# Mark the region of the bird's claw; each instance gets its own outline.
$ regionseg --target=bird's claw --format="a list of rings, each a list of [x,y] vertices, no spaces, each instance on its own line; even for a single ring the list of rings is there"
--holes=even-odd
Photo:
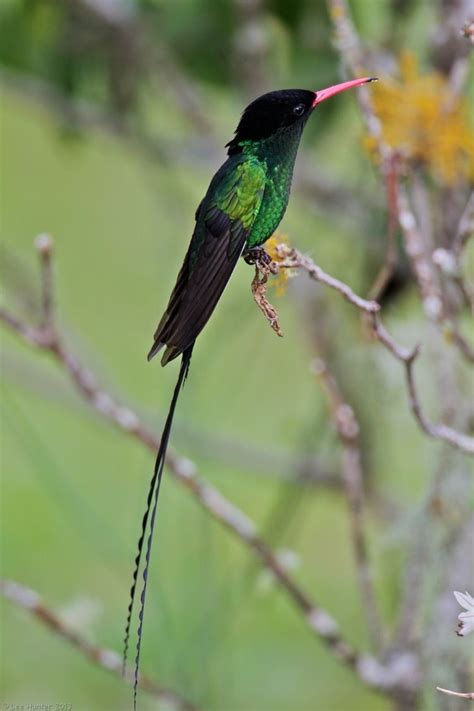
[[[269,266],[272,261],[271,257],[268,254],[263,247],[255,247],[247,249],[244,253],[243,257],[246,263],[250,265],[262,265]]]

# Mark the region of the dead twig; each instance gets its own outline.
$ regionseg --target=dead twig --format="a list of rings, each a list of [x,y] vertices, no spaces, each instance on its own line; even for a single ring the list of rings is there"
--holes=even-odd
[[[279,268],[278,263],[258,258],[255,262],[255,276],[251,285],[251,289],[253,297],[257,305],[272,328],[278,336],[282,337],[283,333],[278,322],[278,313],[266,297],[266,286],[270,274],[277,275]]]
[[[103,648],[91,643],[74,630],[65,625],[58,614],[45,605],[37,592],[13,580],[0,579],[0,591],[3,597],[24,609],[55,634],[66,641],[75,648],[86,658],[94,664],[122,679],[122,657],[115,651],[107,648]],[[179,711],[198,711],[198,707],[174,691],[161,685],[146,675],[140,674],[139,686],[144,691],[175,709]],[[133,683],[133,668],[127,668],[125,678],[128,683]]]

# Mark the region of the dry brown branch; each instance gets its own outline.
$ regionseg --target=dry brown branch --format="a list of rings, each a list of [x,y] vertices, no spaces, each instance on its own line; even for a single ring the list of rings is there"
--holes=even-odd
[[[405,691],[411,692],[414,684],[412,667],[405,664],[406,653],[393,658],[387,666],[371,656],[361,653],[345,640],[336,621],[328,612],[312,601],[292,577],[271,549],[259,535],[253,522],[215,488],[199,477],[194,463],[168,450],[166,463],[171,474],[191,492],[200,505],[254,553],[262,565],[272,572],[276,580],[304,618],[307,625],[317,638],[323,641],[334,656],[354,671],[358,678],[369,687],[390,696]],[[30,327],[2,308],[0,312],[0,320],[23,339],[26,343],[54,356],[59,366],[65,370],[86,402],[107,420],[145,445],[155,454],[159,445],[157,437],[146,428],[132,409],[118,403],[100,387],[91,371],[82,366],[76,357],[65,345],[50,314],[48,318],[49,329]],[[345,294],[353,294],[347,286],[342,285]],[[43,287],[49,281],[42,277]],[[354,295],[355,301],[365,302]],[[50,243],[48,257],[52,256]],[[326,276],[331,282],[340,283]],[[44,269],[44,258],[40,262]],[[43,304],[48,301],[43,296]]]
[[[362,604],[373,649],[379,652],[383,645],[385,635],[376,595],[364,528],[363,514],[364,502],[364,485],[359,437],[360,429],[352,407],[344,400],[339,385],[327,364],[321,357],[313,362],[313,369],[327,398],[332,419],[343,448],[342,467],[342,476],[351,525],[351,535]]]
[[[107,648],[103,648],[91,643],[74,630],[65,625],[58,614],[45,605],[37,592],[15,581],[0,578],[0,591],[3,596],[32,615],[43,625],[74,647],[86,658],[94,664],[122,679],[122,658],[116,651]],[[174,691],[161,685],[146,675],[140,673],[139,687],[144,691],[175,709],[182,711],[198,711],[198,707]],[[128,683],[133,683],[133,668],[127,668],[125,678]]]
[[[283,333],[278,322],[278,314],[276,310],[266,297],[266,286],[270,274],[277,274],[279,267],[275,262],[270,262],[256,259],[255,264],[255,276],[251,285],[251,289],[253,297],[257,305],[272,328],[278,336],[282,337]]]

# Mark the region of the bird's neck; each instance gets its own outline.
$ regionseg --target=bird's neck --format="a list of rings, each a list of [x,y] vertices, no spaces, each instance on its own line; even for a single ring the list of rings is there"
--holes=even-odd
[[[277,166],[293,167],[301,138],[302,130],[302,126],[291,127],[291,128],[279,131],[266,138],[255,141],[243,141],[239,144],[244,154],[253,156],[266,163],[268,168],[273,168]]]

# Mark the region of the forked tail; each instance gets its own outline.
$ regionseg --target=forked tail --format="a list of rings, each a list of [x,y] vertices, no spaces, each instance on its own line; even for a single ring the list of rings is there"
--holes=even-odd
[[[188,374],[194,342],[183,353],[178,377],[163,431],[155,463],[153,476],[150,482],[145,511],[143,518],[137,553],[135,560],[126,625],[123,655],[123,674],[125,675],[129,645],[131,621],[136,592],[138,576],[141,561],[148,521],[151,511],[150,526],[146,545],[143,575],[143,585],[140,600],[139,623],[138,627],[134,677],[134,709],[136,709],[137,687],[145,604],[150,556],[162,475],[174,415],[180,391]]]

